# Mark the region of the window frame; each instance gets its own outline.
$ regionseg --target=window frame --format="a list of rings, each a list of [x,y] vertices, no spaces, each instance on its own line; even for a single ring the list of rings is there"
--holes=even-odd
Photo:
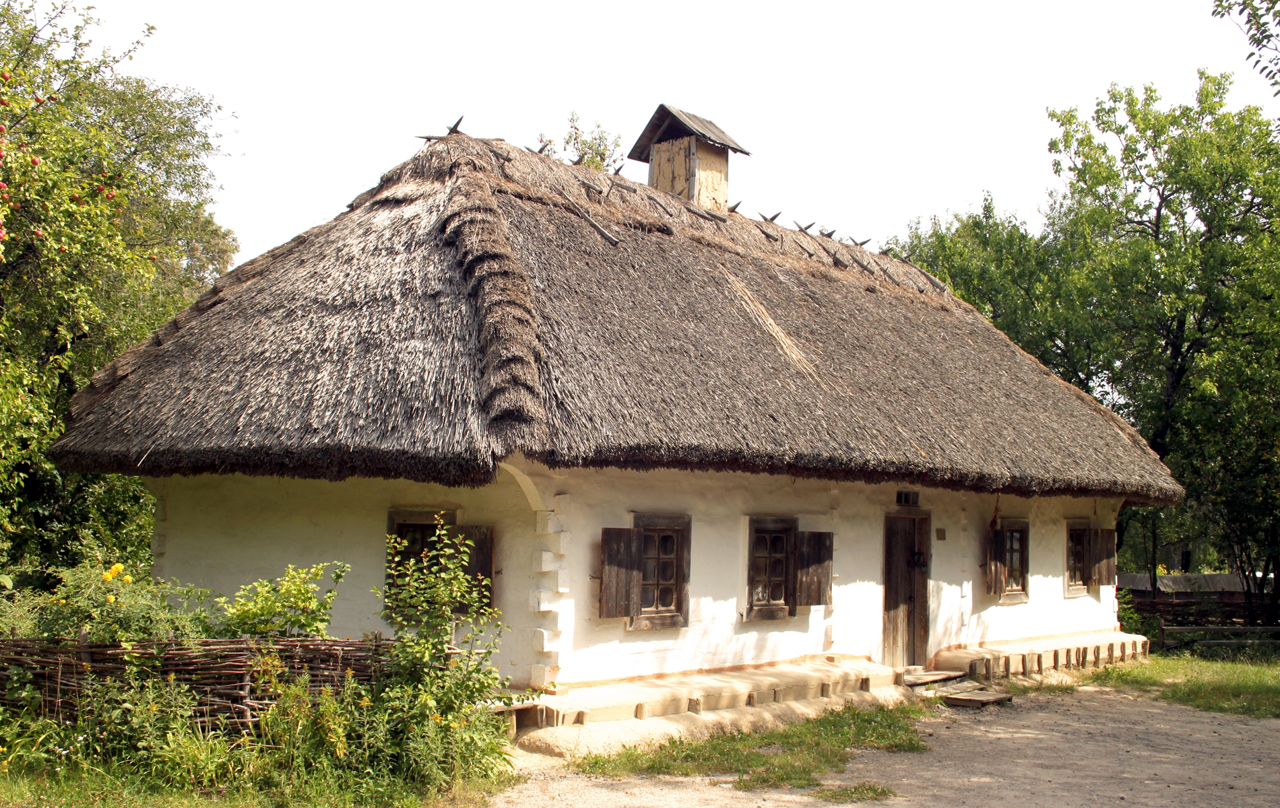
[[[794,547],[798,531],[798,517],[751,516],[748,521],[747,564],[747,607],[743,615],[743,622],[751,622],[788,619],[796,615],[795,594],[795,574]],[[754,595],[754,571],[756,534],[763,533],[785,533],[783,585],[783,604],[756,605]],[[766,579],[771,578],[766,570]]]
[[[1000,597],[1000,604],[1024,603],[1029,601],[1029,549],[1030,541],[1029,520],[1021,519],[1002,519],[1000,529],[1003,535],[1002,544],[1004,557],[1005,581]],[[1011,553],[1010,532],[1021,534],[1021,547],[1019,553],[1019,572],[1022,586],[1017,589],[1011,588],[1009,584],[1011,578],[1009,561]]]
[[[1092,561],[1091,557],[1092,531],[1088,520],[1067,520],[1066,525],[1064,580],[1064,593],[1067,598],[1087,596],[1092,586]],[[1077,536],[1079,540],[1078,554],[1080,578],[1078,582],[1072,579],[1073,535]]]
[[[687,627],[689,620],[689,583],[691,568],[691,518],[689,514],[633,513],[632,529],[639,532],[641,572],[641,592],[643,592],[643,531],[681,531],[676,537],[676,574],[674,606],[668,610],[645,612],[641,603],[637,608],[639,613],[629,618],[627,629],[631,631],[640,631]]]

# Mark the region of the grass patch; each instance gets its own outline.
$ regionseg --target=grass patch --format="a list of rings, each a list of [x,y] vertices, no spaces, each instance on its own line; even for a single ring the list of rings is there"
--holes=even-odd
[[[873,801],[882,801],[897,795],[892,789],[867,782],[862,782],[851,786],[823,787],[810,792],[810,796],[829,802],[838,803]]]
[[[1226,659],[1210,659],[1184,654],[1152,657],[1147,664],[1105,668],[1091,673],[1088,681],[1099,685],[1134,688],[1146,691],[1166,701],[1188,705],[1202,710],[1259,717],[1280,717],[1280,659],[1269,657]]]
[[[482,808],[493,795],[522,781],[520,776],[509,773],[487,780],[465,781],[440,794],[428,795],[406,788],[394,794],[362,795],[337,787],[315,787],[286,794],[247,789],[217,793],[200,793],[146,787],[128,779],[119,779],[95,772],[64,772],[45,776],[18,774],[0,774],[0,808],[351,808],[368,802],[399,808],[444,808],[451,806],[462,808]]]
[[[589,755],[577,760],[574,765],[584,773],[618,777],[639,774],[688,776],[737,773],[736,787],[745,790],[780,787],[808,788],[820,785],[817,774],[842,770],[853,748],[878,749],[895,752],[921,752],[927,749],[915,727],[915,721],[927,712],[913,704],[867,711],[849,707],[800,724],[754,734],[732,733],[697,741],[675,738],[656,748],[641,750],[629,747],[612,756]]]

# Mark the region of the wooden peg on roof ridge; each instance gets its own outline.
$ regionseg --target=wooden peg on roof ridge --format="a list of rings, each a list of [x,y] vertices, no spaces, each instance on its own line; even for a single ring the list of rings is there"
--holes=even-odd
[[[808,225],[804,226],[799,225],[798,221],[793,221],[797,228],[802,232],[808,233],[808,230],[817,222],[812,222]]]
[[[571,165],[577,166],[582,164],[585,159],[585,155],[581,153],[578,157]]]
[[[827,238],[831,238],[837,230],[833,229],[828,231],[820,228],[819,232],[823,237]]]
[[[730,213],[736,213],[737,210],[741,203],[740,201],[728,207],[727,212]]]
[[[460,132],[458,128],[463,119],[464,116],[460,116],[458,120],[450,127],[447,134],[450,135]]]
[[[871,239],[869,238],[860,242],[854,242],[860,247],[865,247],[865,245],[869,243]]]
[[[540,148],[535,152],[538,154],[542,154],[551,146],[551,142],[548,141],[541,144]]]
[[[621,172],[624,166],[620,165],[614,170],[613,175],[616,176],[620,175]]]
[[[774,223],[775,221],[781,213],[781,210],[770,217],[763,217],[763,214],[761,214],[764,219],[770,223]]]

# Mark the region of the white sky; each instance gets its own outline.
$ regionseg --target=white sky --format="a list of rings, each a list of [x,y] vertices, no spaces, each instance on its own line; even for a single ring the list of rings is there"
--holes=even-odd
[[[1038,226],[1046,189],[1055,183],[1046,144],[1055,132],[1045,109],[1091,108],[1110,85],[1155,85],[1170,103],[1191,100],[1199,68],[1236,73],[1232,107],[1253,103],[1278,115],[1270,90],[1246,64],[1247,42],[1233,23],[1210,17],[1211,0],[1075,0],[1071,3],[946,1],[809,3],[599,2],[283,2],[279,0],[97,0],[97,43],[121,48],[149,22],[158,29],[127,69],[161,83],[195,88],[221,105],[216,218],[239,235],[244,261],[329,218],[422,145],[415,135],[442,133],[461,114],[466,133],[535,146],[540,132],[561,137],[569,111],[622,136],[625,153],[660,102],[711,118],[753,153],[731,157],[730,201],[743,200],[741,214],[782,212],[779,223],[815,221],[878,247],[889,235],[904,234],[911,219],[974,209],[988,190],[998,205]],[[647,166],[629,161],[623,175],[644,182]]]

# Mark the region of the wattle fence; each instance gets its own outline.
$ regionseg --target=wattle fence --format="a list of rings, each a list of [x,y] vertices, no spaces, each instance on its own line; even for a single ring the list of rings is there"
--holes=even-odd
[[[53,644],[19,640],[0,640],[0,702],[19,708],[33,703],[32,690],[41,698],[37,709],[47,716],[61,720],[74,720],[81,695],[95,682],[125,679],[130,673],[147,678],[169,680],[189,687],[196,697],[198,717],[211,721],[222,720],[248,730],[274,702],[260,685],[273,672],[282,680],[294,680],[306,674],[312,692],[339,687],[349,675],[362,684],[375,684],[385,672],[391,641],[376,638],[366,641],[309,639],[201,640],[128,644]]]

